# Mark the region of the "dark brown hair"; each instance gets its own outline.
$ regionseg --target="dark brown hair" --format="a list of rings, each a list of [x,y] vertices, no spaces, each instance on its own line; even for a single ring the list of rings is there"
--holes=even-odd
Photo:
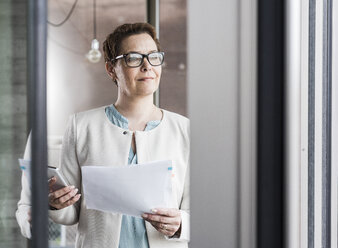
[[[121,55],[121,48],[123,40],[127,38],[132,35],[146,33],[150,35],[155,42],[157,47],[158,51],[160,51],[160,43],[156,37],[156,33],[155,28],[151,25],[147,23],[135,23],[131,24],[127,23],[129,24],[124,24],[117,27],[112,33],[108,35],[103,43],[103,49],[105,62],[111,62],[113,67],[117,61],[112,62],[111,60],[117,56]]]

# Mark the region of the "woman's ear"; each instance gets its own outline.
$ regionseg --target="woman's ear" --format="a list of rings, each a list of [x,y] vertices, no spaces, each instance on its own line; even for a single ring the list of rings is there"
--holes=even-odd
[[[111,77],[113,76],[113,70],[112,65],[108,62],[106,62],[105,65],[105,69],[108,75]]]
[[[105,64],[105,68],[107,73],[112,79],[114,81],[116,80],[116,76],[115,71],[112,65],[110,64],[112,63],[106,62]]]

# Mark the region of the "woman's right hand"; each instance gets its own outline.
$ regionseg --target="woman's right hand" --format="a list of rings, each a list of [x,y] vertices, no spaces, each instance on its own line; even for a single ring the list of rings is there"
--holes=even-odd
[[[50,192],[48,196],[49,206],[59,210],[74,204],[76,202],[80,199],[81,195],[82,194],[77,194],[78,190],[78,189],[73,186],[67,186],[61,189],[54,191],[53,192],[52,187],[56,182],[56,178],[54,177],[49,180],[49,192]]]

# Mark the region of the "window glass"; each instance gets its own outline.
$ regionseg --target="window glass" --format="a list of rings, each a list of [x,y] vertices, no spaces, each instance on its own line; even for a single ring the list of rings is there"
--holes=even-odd
[[[163,51],[165,51],[165,64],[163,68],[160,90],[160,107],[183,115],[187,115],[187,103],[186,65],[186,32],[187,28],[186,21],[186,0],[160,0],[160,40]]]
[[[21,171],[18,162],[18,158],[22,157],[25,146],[27,123],[26,91],[27,87],[26,66],[26,14],[26,1],[20,1],[4,0],[0,2],[0,60],[1,58],[0,69],[1,80],[0,87],[0,247],[13,248],[22,247],[26,247],[26,240],[21,236],[20,229],[16,221],[15,212],[21,189]]]
[[[0,54],[1,60],[6,62],[0,65],[1,82],[0,87],[0,176],[0,247],[14,248],[27,247],[27,239],[22,236],[15,214],[21,191],[21,171],[17,159],[23,157],[28,134],[27,121],[27,77],[26,73],[27,61],[26,52],[27,34],[27,5],[25,1],[4,0],[0,2]],[[62,137],[68,116],[72,113],[112,103],[116,97],[116,87],[105,73],[103,57],[98,63],[90,63],[85,56],[90,49],[93,38],[93,0],[78,1],[68,20],[58,28],[48,24],[47,92],[48,112],[48,141],[49,161],[52,165],[57,166]],[[100,43],[100,50],[102,54],[102,43],[106,35],[119,25],[126,22],[141,22],[145,20],[146,7],[144,0],[129,0],[119,1],[103,0],[96,3],[96,38]],[[73,247],[75,236],[75,227],[66,227],[49,222],[49,235],[50,245],[54,247]],[[48,1],[48,20],[53,23],[59,23],[63,21],[69,12],[75,1],[59,0],[55,1]]]
[[[91,48],[91,43],[94,38],[94,27],[93,0],[79,1],[68,21],[60,27],[48,26],[48,63],[47,67],[48,93],[47,97],[48,105],[48,131],[49,151],[57,153],[55,149],[60,149],[61,145],[60,143],[69,116],[73,113],[78,112],[113,103],[117,96],[117,88],[106,74],[103,56],[102,44],[108,34],[112,32],[117,26],[124,23],[143,22],[146,18],[146,5],[144,0],[104,0],[96,1],[96,38],[100,45],[99,49],[102,55],[100,61],[96,63],[89,62],[86,55]],[[50,244],[54,247],[73,247],[76,233],[76,226],[64,226],[49,222],[49,236]],[[49,1],[49,21],[56,23],[61,22],[69,12],[73,5],[74,1],[62,0],[56,1]],[[51,163],[53,158],[49,155]]]
[[[69,115],[73,113],[78,112],[113,103],[117,95],[117,88],[106,73],[103,57],[102,44],[108,34],[112,32],[117,26],[124,23],[143,22],[146,20],[146,1],[142,0],[104,0],[96,1],[96,37],[100,45],[99,49],[102,54],[100,61],[96,63],[91,63],[86,59],[86,55],[91,48],[91,43],[94,38],[93,0],[78,1],[72,14],[67,22],[60,27],[48,26],[48,59],[47,72],[48,94],[47,98],[48,104],[48,129],[49,135],[62,135],[64,131]],[[75,1],[63,0],[53,1],[48,1],[49,21],[55,23],[60,23],[68,14],[74,2]]]
[[[100,43],[99,49],[102,55],[100,61],[96,63],[92,63],[85,57],[91,48],[91,43],[94,38],[94,27],[93,0],[78,1],[78,2],[72,14],[67,22],[60,27],[48,26],[48,55],[47,76],[48,92],[47,96],[48,106],[48,133],[49,163],[55,163],[54,166],[57,166],[57,155],[61,147],[62,138],[67,122],[69,116],[74,113],[113,103],[117,96],[117,88],[107,75],[105,69],[105,63],[103,57],[102,44],[108,34],[112,32],[117,26],[124,23],[143,22],[146,18],[146,5],[144,0],[104,0],[96,1],[96,38]],[[54,247],[74,247],[76,232],[76,226],[65,226],[56,224],[50,221],[49,224],[49,243]],[[48,1],[49,14],[48,18],[50,22],[57,23],[61,22],[66,17],[73,5],[74,1],[64,0]]]

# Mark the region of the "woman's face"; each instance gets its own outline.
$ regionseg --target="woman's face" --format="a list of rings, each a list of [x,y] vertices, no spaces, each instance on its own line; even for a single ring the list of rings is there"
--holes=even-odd
[[[127,66],[124,59],[119,59],[113,69],[113,79],[116,79],[119,88],[119,92],[129,97],[134,97],[151,95],[158,89],[161,73],[161,66],[152,66],[145,57],[140,67],[132,68]],[[144,33],[130,36],[123,40],[121,48],[121,54],[126,54],[132,52],[137,52],[143,54],[148,54],[157,51],[157,47],[155,42],[150,35]]]

